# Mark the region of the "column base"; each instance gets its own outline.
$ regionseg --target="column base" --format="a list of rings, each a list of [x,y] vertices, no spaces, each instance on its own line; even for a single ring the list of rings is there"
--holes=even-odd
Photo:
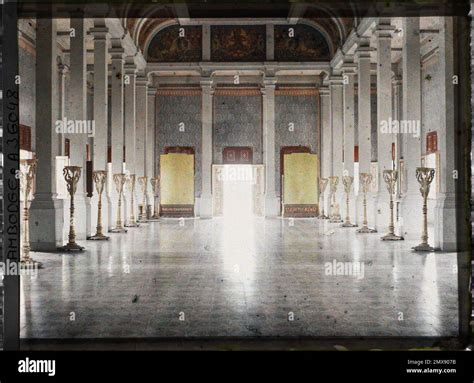
[[[265,217],[278,217],[280,214],[280,200],[278,197],[274,196],[266,196],[265,199],[264,203],[265,203],[264,209],[264,213]]]
[[[31,204],[29,211],[30,243],[30,247],[32,251],[45,252],[55,252],[58,246],[63,244],[64,217],[63,200],[58,200],[51,194],[41,194],[37,193]]]
[[[213,200],[211,195],[201,195],[200,199],[199,200],[199,214],[200,218],[204,218],[204,219],[213,217]]]
[[[129,223],[125,224],[124,227],[130,227],[135,228],[141,226],[136,222],[132,222],[134,221],[130,220]]]

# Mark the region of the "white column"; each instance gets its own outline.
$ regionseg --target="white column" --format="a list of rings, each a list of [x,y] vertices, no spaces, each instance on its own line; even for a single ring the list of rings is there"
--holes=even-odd
[[[420,23],[420,19],[416,17],[402,18],[403,40],[402,62],[403,78],[403,120],[419,124],[421,134],[421,71],[420,38],[419,33]],[[402,226],[402,231],[405,238],[412,239],[419,239],[421,234],[422,226],[422,198],[419,189],[419,184],[416,179],[416,168],[421,166],[421,136],[410,132],[404,133],[403,142],[404,146],[403,150],[406,173],[405,172],[406,192],[401,202]]]
[[[356,56],[358,67],[358,135],[359,157],[359,173],[370,173],[371,159],[371,82],[370,71],[371,63],[370,54],[371,50],[368,39],[360,38],[356,52]],[[363,194],[360,190],[357,197],[357,208],[358,214],[356,222],[360,226],[363,219],[363,211],[362,204]],[[368,192],[368,205],[370,202],[370,197]],[[369,226],[372,224],[369,220]]]
[[[401,109],[402,108],[401,101],[401,90],[402,80],[400,76],[395,76],[392,78],[393,94],[393,120],[398,122],[401,118]],[[403,135],[398,133],[393,134],[396,144],[396,161],[395,168],[399,171],[400,160],[403,158]],[[401,187],[400,178],[401,174],[399,174],[399,180],[397,184],[397,199],[401,198]]]
[[[199,206],[201,218],[212,218],[212,187],[211,183],[212,161],[212,156],[213,150],[212,146],[213,124],[212,118],[213,114],[213,87],[212,80],[209,76],[205,78],[202,78],[200,83],[202,91],[202,154],[202,170],[201,168],[202,177],[201,194]]]
[[[124,70],[125,76],[124,87],[125,113],[124,118],[125,140],[125,156],[126,168],[131,174],[135,173],[136,142],[136,75],[137,71],[133,57],[127,57],[125,60]]]
[[[108,119],[108,63],[109,59],[108,50],[108,28],[102,25],[96,23],[91,32],[94,38],[94,91],[93,95],[94,99],[94,105],[93,110],[95,123],[93,168],[95,170],[108,170],[107,157],[108,144],[107,143]],[[108,217],[110,192],[106,186],[102,196],[102,224],[103,228],[108,228],[109,224]],[[94,184],[92,203],[92,225],[94,229],[97,221],[97,209],[98,197]]]
[[[357,67],[354,63],[352,57],[347,57],[342,65],[344,84],[343,88],[344,116],[344,175],[354,177],[354,157],[355,135],[355,76]],[[356,208],[354,186],[353,184],[349,200],[349,205],[350,217],[354,222],[356,215]],[[343,202],[342,211],[346,212],[346,206]],[[343,187],[342,180],[341,181],[341,187]]]
[[[339,205],[339,211],[338,215],[332,215],[336,213],[331,208],[330,217],[336,219],[340,219],[341,213],[343,210],[343,200],[344,190],[342,181],[343,171],[343,158],[344,122],[343,99],[343,77],[338,73],[334,73],[330,78],[331,116],[332,134],[333,138],[332,143],[332,176],[336,176],[339,179],[335,198],[335,202]]]
[[[36,96],[36,150],[38,158],[35,195],[30,208],[30,244],[33,251],[55,251],[57,247],[62,245],[62,235],[64,222],[63,215],[62,202],[57,199],[56,188],[56,155],[58,155],[58,135],[55,130],[55,124],[57,117],[57,110],[58,72],[56,59],[57,55],[57,20],[38,18],[37,23],[36,52]]]
[[[441,123],[438,129],[438,144],[440,159],[440,189],[438,194],[436,203],[435,236],[435,246],[440,248],[444,251],[458,251],[457,236],[458,224],[456,220],[456,181],[453,172],[462,170],[456,169],[455,158],[455,134],[456,130],[455,117],[455,102],[454,87],[459,85],[453,85],[454,67],[454,42],[453,17],[440,18],[439,47],[439,53],[440,65],[439,70],[442,75],[438,94],[441,102],[439,110]],[[458,189],[463,189],[460,185]]]
[[[156,158],[155,151],[155,129],[156,97],[156,93],[157,89],[153,87],[148,87],[147,96],[147,127],[146,138],[147,136],[146,150],[145,173],[148,178],[149,188],[148,187],[149,195],[149,203],[153,205],[154,201],[154,197],[152,188],[150,182],[151,178],[155,176],[155,162]]]
[[[58,89],[59,89],[58,100],[59,100],[58,107],[58,120],[62,120],[65,116],[66,104],[65,89],[66,79],[66,75],[69,71],[69,66],[65,64],[61,63],[58,66],[58,73],[59,75],[58,80],[59,84]],[[64,143],[65,137],[63,133],[59,133],[58,140],[58,155],[63,157],[64,153]]]
[[[125,73],[124,82],[124,112],[125,148],[125,166],[127,174],[135,174],[136,158],[136,79],[137,69],[133,57],[130,56],[125,58],[124,73]],[[127,186],[124,195],[124,204],[125,226],[135,226],[137,222],[130,222],[131,213],[130,208],[131,194]],[[134,201],[134,216],[136,219],[138,212],[138,208],[136,208],[137,194],[135,190]]]
[[[272,77],[268,77],[264,79],[263,102],[263,154],[265,169],[265,217],[274,217],[279,215],[280,209],[280,199],[277,197],[276,192],[275,175],[276,177],[275,160],[275,98],[276,78]]]
[[[332,176],[332,137],[331,114],[331,105],[330,92],[327,86],[320,87],[321,107],[321,128],[322,132],[321,157],[322,163],[321,170],[323,179]],[[325,189],[324,210],[326,216],[329,211],[329,185]]]
[[[116,220],[118,196],[115,185],[112,180],[113,174],[123,173],[123,157],[124,135],[124,91],[123,87],[124,61],[124,51],[120,38],[112,38],[110,51],[112,64],[111,79],[111,149],[112,171],[109,175],[110,179],[111,195],[111,207],[109,215],[109,229],[114,228]]]
[[[390,215],[389,196],[386,185],[383,178],[383,170],[392,170],[392,148],[393,136],[391,130],[387,128],[392,118],[392,81],[391,58],[391,43],[393,27],[390,23],[390,19],[380,19],[379,23],[376,30],[377,42],[377,149],[378,173],[378,189],[376,197],[376,203],[375,226],[378,231],[386,231],[388,227]]]
[[[135,171],[138,177],[145,176],[145,151],[147,136],[146,138],[147,120],[147,89],[148,79],[146,76],[138,75],[136,82],[136,134]]]
[[[85,20],[81,18],[72,18],[70,21],[71,26],[75,31],[75,36],[70,38],[70,69],[69,116],[67,116],[69,120],[82,121],[86,122],[87,118],[86,104],[87,100],[86,53],[85,37],[86,39]],[[78,240],[84,239],[92,234],[90,200],[86,195],[86,146],[88,139],[88,133],[78,131],[69,135],[70,141],[70,166],[81,166],[81,177],[77,185],[75,197],[75,226],[76,236]]]

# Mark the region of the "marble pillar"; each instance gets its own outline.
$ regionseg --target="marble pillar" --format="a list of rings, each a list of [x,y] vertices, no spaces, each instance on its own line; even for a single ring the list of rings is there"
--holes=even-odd
[[[403,41],[402,56],[403,86],[402,84],[403,100],[403,110],[402,121],[418,125],[421,132],[421,81],[420,28],[420,20],[417,16],[416,17],[402,18]],[[422,231],[422,198],[419,189],[419,184],[416,178],[416,168],[421,166],[421,134],[416,134],[412,131],[407,131],[403,136],[406,191],[401,201],[402,231],[404,237],[408,239],[419,239]]]
[[[355,135],[355,78],[357,67],[352,57],[346,57],[342,67],[343,75],[343,94],[344,126],[344,155],[343,159],[344,163],[344,175],[354,177],[354,157]],[[357,215],[356,211],[355,194],[354,183],[349,198],[349,215],[353,222],[354,222]],[[345,215],[346,206],[344,203],[342,209]]]
[[[443,74],[439,89],[440,107],[438,112],[441,116],[440,120],[441,124],[438,128],[438,147],[440,159],[439,190],[436,201],[435,212],[435,246],[444,251],[455,251],[459,250],[457,238],[458,223],[456,217],[457,200],[462,198],[456,196],[457,188],[456,182],[459,182],[455,176],[455,171],[462,171],[456,168],[455,153],[456,149],[455,145],[456,123],[455,93],[453,81],[454,71],[454,34],[452,17],[440,18],[439,47],[439,57],[440,73]],[[458,190],[463,188],[459,185]]]
[[[140,177],[145,176],[145,162],[146,142],[147,138],[146,134],[147,126],[147,106],[148,78],[142,75],[138,75],[136,82],[136,141],[135,164],[135,173],[137,174],[137,178]]]
[[[322,140],[321,149],[321,159],[322,163],[321,170],[321,176],[326,179],[332,175],[332,138],[331,115],[331,103],[330,92],[328,86],[324,86],[320,88],[321,110],[321,129],[322,133],[321,136]],[[327,216],[330,204],[329,198],[329,186],[327,186],[325,191],[324,200],[324,211]]]
[[[264,79],[263,100],[263,154],[265,169],[265,217],[275,217],[279,215],[280,209],[280,198],[277,197],[276,190],[275,175],[276,177],[275,160],[275,154],[276,150],[275,145],[275,98],[276,78],[272,77],[268,77]]]
[[[371,65],[371,53],[372,49],[368,39],[361,37],[358,42],[358,46],[356,52],[356,58],[358,67],[357,71],[358,75],[358,135],[359,157],[359,173],[371,173],[371,77],[370,73]],[[362,220],[363,209],[362,207],[363,193],[359,192],[357,196],[357,208],[358,214],[356,222],[360,227]],[[370,215],[369,214],[369,227],[374,223],[370,221]],[[370,204],[371,197],[368,197],[368,204]]]
[[[75,36],[70,38],[70,48],[71,52],[70,56],[69,111],[68,120],[73,120],[77,123],[87,121],[87,93],[86,60],[87,56],[86,45],[86,37],[85,20],[82,18],[70,18],[71,28],[75,29]],[[90,133],[86,131],[77,129],[74,133],[69,133],[70,145],[70,165],[82,167],[80,180],[79,180],[74,198],[75,208],[75,224],[76,240],[82,240],[92,235],[92,223],[90,199],[86,194],[86,147]]]
[[[374,225],[377,230],[383,232],[387,230],[389,224],[390,214],[390,207],[389,203],[390,199],[383,176],[384,170],[392,170],[393,166],[392,161],[392,152],[393,134],[388,125],[392,118],[392,79],[391,56],[391,41],[394,28],[391,24],[390,19],[385,19],[381,18],[376,29],[377,53],[377,146],[378,178],[377,193],[375,199],[375,220]]]
[[[57,20],[38,18],[37,22],[36,55],[36,89],[38,90],[36,100],[36,151],[38,160],[36,178],[36,190],[30,209],[30,246],[33,251],[55,251],[57,247],[62,245],[63,235],[62,237],[64,221],[62,201],[57,199],[56,188],[56,157],[58,153],[58,142],[59,136],[55,130],[55,124],[57,117],[58,70],[56,61],[57,53]]]
[[[146,149],[145,174],[148,178],[148,186],[149,204],[151,204],[153,209],[154,203],[154,196],[150,181],[155,175],[155,125],[156,103],[156,95],[157,89],[149,86],[147,92],[147,125],[146,138],[147,136]]]
[[[58,83],[59,81],[58,87],[59,91],[58,98],[58,120],[63,120],[66,114],[66,91],[65,93],[66,87],[66,76],[69,72],[69,66],[61,62],[58,66]],[[65,156],[65,144],[64,146],[65,138],[65,133],[59,133],[58,138],[58,156]]]
[[[136,82],[137,70],[133,57],[130,56],[125,58],[124,71],[124,120],[125,142],[125,168],[127,174],[136,174],[136,117]],[[123,204],[125,220],[124,221],[126,226],[136,224],[136,222],[128,222],[131,215],[130,207],[130,202],[132,198],[127,186],[124,192],[124,204]],[[134,203],[134,217],[138,217],[138,209],[136,203]],[[136,191],[133,197],[134,202],[138,201]]]
[[[123,158],[124,136],[124,90],[123,86],[124,74],[124,51],[120,38],[111,38],[111,45],[110,52],[112,65],[111,76],[111,156],[112,164],[111,168],[112,172],[107,176],[111,178],[115,174],[123,172]],[[118,194],[114,183],[109,181],[111,185],[111,202],[109,214],[109,230],[115,227],[117,212]]]
[[[212,162],[212,127],[213,123],[212,119],[213,115],[213,85],[211,77],[202,78],[200,83],[202,91],[202,155],[202,176],[201,195],[199,203],[200,217],[203,218],[212,218],[212,186],[211,182]]]
[[[91,30],[94,40],[94,75],[93,110],[95,125],[95,131],[93,147],[93,166],[94,170],[108,170],[107,156],[108,106],[108,63],[109,59],[108,48],[108,29],[103,22],[96,23]],[[106,186],[103,194],[102,213],[102,227],[109,228],[108,213],[110,201],[110,191]],[[97,219],[97,213],[98,195],[93,184],[93,196],[91,200],[92,212],[92,226],[96,225]]]
[[[332,203],[338,205],[338,211],[334,209],[334,205],[329,211],[329,216],[332,218],[341,217],[344,207],[344,189],[342,181],[343,171],[343,157],[344,125],[343,94],[343,76],[338,72],[333,72],[333,75],[329,78],[330,86],[331,108],[331,118],[332,134],[333,138],[332,143],[332,176],[336,176],[339,179],[334,201],[334,197]]]

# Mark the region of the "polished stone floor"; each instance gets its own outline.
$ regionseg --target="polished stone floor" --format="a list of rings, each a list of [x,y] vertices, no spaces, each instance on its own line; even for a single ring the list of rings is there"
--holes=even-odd
[[[256,218],[245,221],[217,218],[210,220],[166,220],[145,224],[124,234],[112,234],[109,242],[82,242],[88,250],[80,255],[33,253],[34,258],[44,263],[45,267],[36,278],[22,276],[21,309],[21,338],[64,338],[266,336],[452,336],[457,334],[458,319],[456,253],[416,254],[409,250],[416,242],[405,241],[388,243],[380,241],[381,234],[356,234],[354,230],[314,219],[270,219]],[[345,266],[364,266],[360,273],[337,275],[331,268],[336,262],[346,262]]]

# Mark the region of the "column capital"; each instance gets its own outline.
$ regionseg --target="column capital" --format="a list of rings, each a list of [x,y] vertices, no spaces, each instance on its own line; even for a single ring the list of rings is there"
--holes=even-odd
[[[276,77],[265,77],[263,80],[263,84],[265,88],[269,87],[269,88],[273,87],[274,88],[276,87],[277,81]]]
[[[321,86],[323,87],[319,87],[319,93],[321,97],[328,97],[330,95],[330,91],[328,86]]]
[[[119,60],[123,62],[125,54],[124,53],[124,49],[121,47],[112,47],[109,51],[112,60]]]
[[[147,92],[148,96],[153,97],[151,96],[156,96],[157,90],[157,88],[152,86],[149,86]]]
[[[339,75],[332,75],[329,79],[329,81],[330,87],[335,86],[342,86],[344,82],[343,76]]]
[[[95,26],[97,27],[93,27],[89,30],[94,39],[94,41],[106,41],[109,36],[109,29],[105,26]]]
[[[378,24],[375,30],[375,35],[376,35],[378,39],[391,39],[395,30],[394,26],[390,24]]]
[[[67,64],[61,63],[59,63],[58,66],[58,72],[62,75],[64,75],[69,72],[70,68]]]
[[[343,62],[341,69],[343,74],[346,75],[355,75],[357,71],[357,64],[356,64],[352,61],[346,61],[348,62]]]
[[[136,86],[139,87],[146,87],[149,83],[148,77],[146,75],[142,74],[138,74],[136,78]]]
[[[128,75],[136,75],[138,71],[137,67],[135,64],[133,56],[128,56],[125,58],[124,73]]]

